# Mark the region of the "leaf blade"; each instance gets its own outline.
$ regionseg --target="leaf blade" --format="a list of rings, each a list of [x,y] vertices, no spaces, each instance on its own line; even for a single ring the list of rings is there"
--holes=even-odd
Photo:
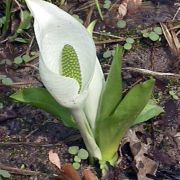
[[[142,111],[138,116],[134,122],[133,126],[134,125],[136,125],[144,122],[149,120],[154,117],[159,115],[160,113],[164,112],[163,108],[157,105],[156,104],[153,100],[150,100],[143,110]]]
[[[10,96],[11,98],[21,102],[26,103],[44,110],[49,113],[61,119],[65,126],[70,127],[76,127],[75,123],[72,118],[69,111],[65,108],[59,105],[55,100],[49,93],[46,89],[42,88],[26,88],[15,93]]]
[[[128,129],[132,126],[136,118],[140,113],[143,109],[149,100],[151,95],[154,84],[155,81],[152,79],[147,81],[142,84],[137,85],[131,89],[118,106],[112,116],[100,121],[96,130],[96,139],[102,153],[102,163],[106,162],[107,161],[111,163],[112,165],[112,160],[114,156],[115,156],[119,146],[121,140],[125,134]]]
[[[97,119],[96,123],[99,123],[97,122],[101,120],[99,119],[104,119],[110,115],[115,109],[119,103],[121,99],[122,95],[122,85],[121,68],[122,64],[123,48],[119,46],[117,46],[115,52],[110,70],[109,75],[104,88],[100,102]]]

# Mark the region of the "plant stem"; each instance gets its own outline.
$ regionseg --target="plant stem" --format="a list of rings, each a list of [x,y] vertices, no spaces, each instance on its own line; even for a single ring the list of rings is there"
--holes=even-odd
[[[101,153],[99,148],[95,141],[95,139],[93,135],[92,131],[88,122],[86,116],[84,112],[81,108],[77,108],[75,109],[71,109],[72,116],[73,116],[77,124],[79,130],[86,146],[86,147],[90,154],[90,156],[94,157],[98,159],[101,159]]]
[[[6,19],[3,27],[2,34],[3,35],[5,35],[9,27],[10,22],[11,12],[12,0],[6,0],[6,6],[5,13]]]
[[[63,5],[64,5],[64,4],[66,0],[61,0],[60,4]]]
[[[96,6],[98,10],[98,12],[102,20],[104,19],[102,13],[100,5],[98,0],[95,0]]]

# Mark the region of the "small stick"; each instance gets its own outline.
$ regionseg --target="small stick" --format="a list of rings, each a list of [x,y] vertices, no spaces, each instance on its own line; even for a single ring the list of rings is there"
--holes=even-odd
[[[145,69],[137,68],[130,67],[126,67],[121,69],[133,71],[134,72],[143,74],[147,75],[158,76],[164,78],[169,78],[167,77],[171,78],[175,78],[180,79],[180,74],[170,73],[165,73],[157,72]]]
[[[120,42],[125,41],[125,39],[110,39],[110,40],[96,41],[95,42],[96,45],[106,44]]]
[[[13,174],[23,175],[30,176],[44,175],[48,175],[47,174],[39,172],[40,171],[34,171],[22,169],[17,168],[4,165],[0,163],[0,169],[5,170]]]
[[[86,3],[82,6],[77,9],[73,10],[73,13],[75,13],[86,9],[95,5],[95,2],[88,2]]]
[[[46,148],[51,147],[57,146],[61,146],[63,145],[58,143],[56,144],[44,144],[38,143],[24,142],[0,142],[0,147],[5,146],[25,146],[40,147],[48,147]]]
[[[93,31],[93,34],[97,34],[98,35],[110,37],[119,39],[123,39],[124,41],[125,38],[111,34],[110,34],[103,32],[99,32]]]
[[[40,70],[39,69],[36,65],[30,64],[26,64],[22,66],[24,67],[28,67],[32,68],[36,70]]]
[[[0,87],[4,86],[3,87],[5,86],[8,87],[15,87],[27,85],[32,85],[36,83],[30,82],[16,82],[14,83],[13,83],[9,85],[1,84],[0,82]]]
[[[34,41],[34,38],[36,37],[33,36],[29,45],[28,49],[26,50],[26,54],[29,54]]]

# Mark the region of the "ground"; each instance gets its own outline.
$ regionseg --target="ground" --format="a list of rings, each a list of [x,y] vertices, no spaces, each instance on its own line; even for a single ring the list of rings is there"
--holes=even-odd
[[[108,50],[113,50],[117,43],[124,45],[124,42],[127,37],[132,37],[136,40],[132,49],[125,52],[123,59],[123,83],[126,90],[138,83],[152,76],[156,79],[156,85],[154,91],[154,97],[158,103],[163,107],[165,112],[156,118],[133,128],[128,132],[119,148],[119,163],[115,168],[111,168],[106,177],[107,180],[134,179],[169,179],[176,180],[180,179],[180,97],[180,83],[178,78],[180,58],[169,46],[165,38],[162,34],[160,42],[153,42],[150,40],[142,37],[141,30],[159,26],[159,23],[171,22],[178,9],[178,1],[153,1],[142,5],[136,9],[130,8],[128,15],[123,18],[127,23],[127,28],[120,29],[115,25],[119,19],[117,9],[122,1],[112,1],[112,8],[108,10],[102,8],[104,16],[104,21],[101,20],[97,11],[92,1],[75,0],[62,7],[71,14],[77,14],[83,20],[86,25],[94,19],[98,19],[94,34],[94,39],[96,43],[97,54],[102,66],[105,76],[108,74],[109,66],[113,56],[105,57],[104,53]],[[30,62],[17,64],[13,62],[15,58],[28,52],[37,52],[38,48],[34,37],[33,28],[28,29],[26,34],[21,37],[28,36],[32,43],[24,44],[6,39],[13,34],[12,29],[7,32],[5,37],[1,38],[0,49],[0,63],[7,59],[9,63],[1,63],[0,68],[0,75],[5,75],[12,79],[13,83],[9,85],[0,84],[0,101],[2,105],[0,109],[0,169],[8,170],[12,175],[12,180],[31,179],[56,179],[54,174],[59,174],[58,170],[48,159],[48,152],[51,150],[58,153],[62,164],[72,162],[72,158],[68,151],[68,147],[74,145],[85,147],[78,131],[65,127],[59,120],[43,111],[33,107],[13,101],[9,96],[21,88],[32,86],[39,87],[43,86],[40,79],[38,71],[38,59],[36,58]],[[81,165],[81,171],[88,166],[94,171],[100,179],[99,167],[90,165],[86,159]],[[147,69],[152,71],[148,74],[143,71],[137,71],[133,69],[128,70],[127,67]],[[158,71],[164,73],[173,73],[173,76],[159,75],[150,73]],[[0,9],[0,16],[3,16],[4,5]],[[12,17],[12,23],[17,19],[18,9],[17,14]],[[171,95],[171,92],[175,92],[175,96]],[[17,8],[15,3],[14,10]],[[54,2],[59,5],[58,1]],[[25,9],[24,3],[22,8]],[[16,168],[14,172],[12,168]],[[88,6],[88,3],[93,5]],[[176,19],[180,18],[177,15]],[[120,38],[113,38],[113,36]]]

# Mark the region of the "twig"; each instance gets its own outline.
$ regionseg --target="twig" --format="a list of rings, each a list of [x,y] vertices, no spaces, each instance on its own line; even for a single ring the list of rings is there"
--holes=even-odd
[[[10,39],[7,38],[5,39],[0,41],[0,44],[2,44],[8,41]]]
[[[176,12],[172,20],[175,20],[176,17],[180,11],[180,7],[179,7]]]
[[[95,2],[91,1],[89,1],[82,6],[77,9],[73,10],[73,13],[77,13],[78,12],[86,9],[90,7],[95,5]]]
[[[120,42],[125,41],[125,39],[110,39],[110,40],[96,41],[95,42],[96,45],[106,44]]]
[[[29,133],[29,134],[25,136],[26,140],[28,138],[39,130],[39,128],[37,128],[35,129]]]
[[[27,50],[26,49],[26,54],[29,54],[33,43],[34,42],[34,38],[36,37],[33,36]]]
[[[134,87],[135,85],[139,84],[142,80],[142,78],[139,78],[137,81],[132,84],[133,85],[127,86],[129,87],[122,92],[125,93],[130,89]]]
[[[146,75],[157,76],[163,78],[175,78],[180,79],[180,74],[170,73],[165,73],[157,72],[145,69],[137,68],[130,67],[126,67],[121,69],[127,70],[134,71],[132,72],[140,73]]]
[[[24,142],[0,142],[0,147],[7,146],[24,146],[39,147],[48,147],[46,148],[51,147],[57,146],[61,146],[63,145],[59,143],[55,144],[44,144],[38,143]]]
[[[88,27],[89,23],[90,25],[92,15],[94,10],[94,6],[92,6],[89,11],[88,15],[87,15],[84,25],[85,23],[85,27]]]
[[[28,67],[32,68],[36,70],[40,70],[39,69],[36,65],[30,64],[26,63],[28,64],[26,64],[22,67]]]
[[[0,87],[3,86],[15,87],[18,86],[29,85],[36,84],[32,82],[16,82],[9,85],[1,84],[0,83]]]
[[[30,142],[0,142],[0,147],[7,146],[24,146],[39,147],[43,147],[47,148],[52,147],[58,147],[63,145],[61,143],[51,144],[34,143]],[[81,140],[81,138],[80,134],[77,134],[73,135],[64,139],[64,141],[63,139],[64,143],[68,143],[79,140],[80,138]]]
[[[46,174],[38,171],[34,171],[22,169],[17,168],[4,165],[0,163],[0,169],[5,170],[13,174],[23,175],[30,176],[44,175],[48,175]]]
[[[16,0],[13,1],[17,4],[17,5],[20,11],[22,12],[22,8],[20,3]]]
[[[101,32],[93,31],[93,34],[97,34],[98,35],[110,37],[119,39],[123,39],[124,40],[126,38],[121,37],[111,34],[109,34],[105,32]]]

